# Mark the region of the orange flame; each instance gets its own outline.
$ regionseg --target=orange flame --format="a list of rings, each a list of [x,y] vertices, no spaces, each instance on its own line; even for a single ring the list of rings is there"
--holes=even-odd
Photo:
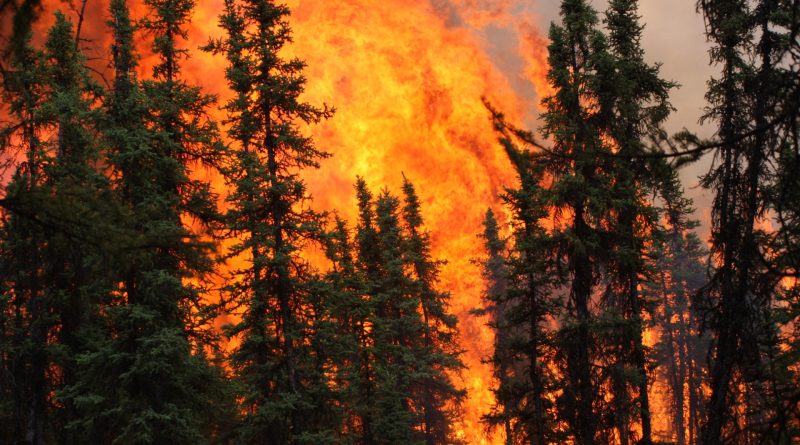
[[[452,292],[452,309],[460,318],[466,370],[460,378],[468,392],[462,423],[456,427],[463,439],[470,444],[502,444],[500,435],[486,431],[480,420],[493,403],[491,369],[481,361],[491,353],[493,334],[468,311],[479,306],[483,283],[479,270],[470,260],[482,254],[476,236],[481,230],[481,218],[486,207],[495,204],[502,187],[513,183],[513,172],[501,151],[480,98],[486,96],[519,122],[530,104],[512,88],[520,79],[506,79],[469,27],[473,24],[502,23],[510,20],[506,7],[500,7],[488,16],[480,13],[481,5],[464,2],[452,3],[453,10],[435,9],[431,3],[408,0],[383,1],[353,0],[345,2],[290,2],[295,42],[288,50],[308,63],[306,100],[316,104],[327,102],[339,110],[333,119],[311,130],[319,146],[334,154],[318,171],[308,172],[306,178],[318,209],[336,209],[352,221],[356,208],[352,185],[356,175],[363,176],[373,188],[389,185],[396,189],[404,173],[416,186],[423,203],[423,211],[432,234],[434,254],[449,261],[442,274],[442,287]],[[188,71],[213,90],[223,83],[220,62],[204,55],[196,57]],[[219,9],[219,1],[205,0],[200,6],[195,23],[200,36],[215,35],[206,19],[213,16],[206,11]],[[543,51],[523,60],[528,72],[543,73]],[[529,48],[534,31],[527,24],[523,48]],[[460,8],[467,13],[463,26],[453,22]]]
[[[499,205],[498,195],[505,186],[514,184],[514,173],[499,145],[480,97],[485,96],[515,122],[530,122],[539,97],[546,92],[546,43],[533,25],[535,18],[519,0],[368,0],[324,1],[288,0],[295,43],[286,51],[306,61],[307,90],[304,99],[314,104],[328,103],[338,109],[333,119],[309,129],[319,147],[335,155],[318,169],[305,175],[317,210],[338,210],[342,216],[354,221],[356,205],[352,184],[359,174],[375,189],[387,185],[398,191],[403,173],[416,185],[432,238],[434,255],[448,261],[442,272],[442,288],[452,292],[452,311],[459,316],[466,369],[459,378],[468,392],[459,433],[468,444],[501,444],[501,435],[485,431],[481,418],[493,404],[491,368],[481,360],[490,355],[494,337],[483,321],[468,312],[481,305],[482,279],[479,269],[471,260],[482,255],[478,234],[485,208]],[[229,96],[224,77],[225,59],[196,50],[210,38],[221,36],[217,17],[223,8],[223,0],[198,0],[187,42],[182,46],[190,50],[190,58],[183,63],[184,77],[225,101]],[[108,70],[110,36],[104,24],[107,19],[107,0],[89,0],[82,34],[91,65],[101,73]],[[51,11],[69,8],[56,0],[48,0],[35,34],[43,35],[52,22]],[[149,77],[153,60],[144,42],[140,45],[142,77]],[[504,28],[503,39],[511,44],[494,47],[485,36]],[[141,2],[130,1],[135,17],[147,13]]]

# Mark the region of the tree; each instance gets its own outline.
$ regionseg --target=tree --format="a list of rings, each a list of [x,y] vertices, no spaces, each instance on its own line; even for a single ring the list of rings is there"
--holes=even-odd
[[[775,429],[772,421],[783,416],[779,407],[787,390],[780,381],[787,371],[775,359],[779,347],[778,326],[774,317],[774,306],[785,271],[776,267],[772,236],[758,224],[769,219],[769,212],[784,205],[772,200],[769,192],[776,184],[776,168],[782,148],[797,145],[796,132],[789,129],[796,120],[796,69],[789,62],[793,56],[788,48],[796,44],[792,29],[797,27],[797,2],[755,1],[707,1],[699,4],[706,18],[708,39],[715,45],[711,53],[711,62],[721,65],[720,77],[711,81],[706,95],[709,105],[704,119],[717,122],[719,142],[714,164],[702,181],[703,187],[716,190],[712,212],[712,254],[714,269],[711,280],[701,291],[709,308],[707,323],[713,334],[713,345],[708,419],[702,433],[702,444],[717,444],[769,438],[778,442],[787,437],[787,429]]]
[[[113,264],[114,242],[108,235],[118,232],[112,229],[119,223],[119,212],[108,180],[97,166],[103,154],[98,134],[104,116],[97,104],[103,92],[90,77],[76,43],[79,37],[70,22],[58,12],[45,46],[46,71],[52,95],[42,104],[41,117],[56,128],[51,154],[43,166],[51,192],[49,204],[42,205],[39,210],[59,220],[60,229],[45,231],[42,266],[44,299],[52,312],[52,328],[55,338],[50,360],[58,369],[57,377],[50,377],[60,406],[51,416],[54,430],[62,444],[78,443],[69,426],[78,416],[77,408],[69,398],[59,396],[61,392],[79,381],[79,356],[91,349],[97,340],[102,305],[108,301],[114,285],[113,272],[107,265]]]
[[[564,257],[563,263],[557,267],[568,286],[567,310],[559,332],[559,361],[567,383],[559,404],[560,415],[568,423],[575,442],[581,445],[594,445],[599,429],[599,414],[596,410],[598,379],[594,372],[592,351],[597,350],[590,304],[598,279],[596,266],[608,237],[602,224],[609,205],[610,178],[604,172],[609,171],[606,154],[611,151],[602,138],[604,128],[596,106],[600,98],[595,88],[600,64],[607,55],[605,38],[595,27],[597,20],[596,13],[586,2],[579,0],[565,0],[561,6],[563,26],[551,25],[550,35],[548,79],[556,92],[544,100],[542,135],[552,138],[552,156],[545,160],[545,173],[553,178],[546,203],[554,210],[555,220],[552,234],[557,251]]]
[[[11,392],[14,408],[14,437],[8,441],[41,444],[53,436],[66,445],[76,440],[66,427],[76,416],[75,406],[60,392],[77,381],[77,357],[88,349],[94,340],[99,304],[107,300],[113,281],[107,267],[111,244],[106,232],[113,226],[114,204],[108,181],[96,167],[101,154],[96,138],[101,115],[95,104],[102,92],[91,79],[76,45],[76,36],[71,22],[58,11],[41,52],[25,44],[15,50],[11,71],[4,73],[5,86],[18,124],[4,129],[4,148],[11,148],[15,140],[21,142],[27,152],[27,159],[6,189],[8,217],[5,221],[3,269],[7,291],[4,310],[8,316],[4,329],[10,336],[7,350],[10,376],[15,387]],[[17,60],[26,60],[27,66],[16,65]]]
[[[493,353],[488,359],[493,369],[493,376],[498,385],[493,390],[496,402],[489,414],[485,416],[485,421],[494,427],[502,424],[506,445],[513,445],[515,436],[514,431],[514,416],[512,412],[515,403],[510,391],[504,389],[510,387],[513,360],[508,352],[510,331],[505,324],[508,312],[508,305],[504,303],[508,289],[508,272],[506,267],[507,243],[500,235],[498,223],[492,210],[488,209],[483,220],[484,232],[480,235],[487,256],[479,262],[486,285],[483,297],[483,307],[475,311],[476,315],[488,316],[489,320],[487,324],[494,332],[495,336]]]
[[[439,263],[431,258],[429,237],[424,229],[419,200],[411,183],[405,180],[403,206],[398,198],[385,191],[375,199],[360,177],[356,185],[359,206],[359,218],[356,234],[357,255],[355,265],[363,295],[357,305],[356,336],[359,340],[357,365],[351,375],[355,379],[351,384],[356,394],[351,401],[358,419],[356,444],[443,444],[460,443],[452,427],[463,392],[454,385],[452,375],[461,369],[457,339],[456,319],[449,311],[449,294],[436,290]]]
[[[412,387],[415,399],[419,400],[425,444],[429,445],[453,443],[454,433],[452,426],[458,417],[458,406],[466,393],[454,386],[449,374],[464,368],[459,356],[461,352],[458,342],[457,318],[449,312],[449,293],[437,290],[439,270],[443,262],[432,259],[430,251],[430,238],[425,229],[418,196],[413,185],[408,179],[404,179],[403,188],[404,200],[402,210],[405,239],[403,256],[405,262],[412,271],[412,289],[414,297],[419,301],[418,309],[422,316],[423,328],[422,344],[417,347],[422,365],[419,371],[422,376]]]
[[[32,48],[30,30],[25,30],[16,35],[17,43],[10,55],[9,68],[3,70],[3,94],[16,125],[3,127],[2,149],[7,153],[18,149],[26,159],[16,170],[13,177],[5,189],[5,199],[19,210],[4,212],[3,239],[3,275],[4,347],[3,354],[4,374],[10,378],[4,381],[4,392],[11,394],[11,407],[6,438],[9,442],[39,444],[43,443],[47,405],[46,396],[48,389],[45,372],[47,364],[46,339],[50,321],[43,303],[40,272],[42,261],[41,248],[43,233],[30,211],[42,200],[36,198],[44,194],[41,167],[44,149],[40,135],[42,124],[36,115],[47,94],[42,52]]]
[[[643,27],[639,22],[637,0],[612,0],[606,13],[605,23],[608,30],[608,58],[599,57],[597,82],[599,119],[604,127],[601,131],[611,139],[617,150],[614,157],[609,229],[613,242],[609,263],[614,275],[606,292],[606,316],[611,318],[610,347],[622,347],[610,363],[615,399],[615,415],[620,441],[624,444],[630,443],[630,425],[637,413],[641,427],[641,443],[652,444],[651,414],[648,391],[649,387],[648,360],[643,340],[643,318],[647,309],[639,292],[640,280],[648,274],[647,251],[658,231],[657,213],[649,196],[660,187],[661,176],[669,173],[671,169],[659,162],[650,162],[643,156],[650,152],[649,142],[663,140],[665,133],[662,126],[672,109],[668,101],[669,90],[675,85],[659,78],[659,66],[646,64],[640,43]],[[629,404],[629,386],[635,388],[633,413]]]
[[[553,252],[553,241],[545,225],[548,213],[543,164],[538,163],[530,151],[523,151],[513,145],[511,135],[505,132],[500,140],[517,172],[519,180],[518,188],[508,188],[502,198],[513,214],[512,247],[503,264],[495,265],[487,271],[505,271],[501,281],[491,280],[495,286],[502,283],[503,292],[495,289],[490,301],[495,307],[496,317],[492,325],[496,334],[496,346],[492,361],[500,384],[494,391],[500,404],[488,417],[490,423],[506,423],[506,443],[548,444],[562,439],[557,423],[554,405],[547,396],[557,390],[556,380],[549,369],[555,354],[553,332],[547,328],[547,324],[557,319],[562,302],[554,291],[558,283],[555,257],[546,253]],[[491,253],[490,260],[500,254],[496,223],[487,213],[485,238]],[[502,129],[502,116],[495,114],[497,127]]]
[[[230,328],[228,334],[242,340],[229,359],[237,379],[241,384],[245,420],[238,433],[244,443],[324,443],[333,440],[338,433],[326,414],[326,379],[318,367],[321,359],[309,345],[315,341],[315,317],[309,311],[313,295],[310,287],[314,274],[300,252],[306,244],[323,240],[323,216],[306,207],[309,196],[299,174],[303,169],[316,167],[328,154],[317,149],[311,139],[301,134],[300,125],[316,123],[332,115],[332,109],[315,107],[299,100],[305,83],[302,73],[305,64],[299,59],[284,60],[279,52],[292,40],[287,20],[289,9],[265,0],[244,0],[240,2],[227,1],[220,23],[227,36],[209,44],[208,49],[225,55],[230,63],[225,75],[236,96],[227,104],[229,135],[235,143],[232,159],[224,171],[232,194],[227,198],[231,209],[226,216],[226,228],[239,241],[231,248],[230,257],[243,257],[248,265],[236,271],[238,278],[229,290],[232,299],[243,308],[242,319]]]
[[[370,401],[372,383],[368,325],[371,315],[370,302],[365,299],[366,289],[365,277],[356,264],[356,251],[352,237],[345,221],[338,217],[327,235],[326,256],[331,263],[331,269],[325,276],[323,282],[325,289],[320,294],[325,295],[327,322],[321,325],[322,332],[316,336],[325,342],[323,347],[331,361],[335,395],[328,403],[337,407],[340,418],[340,435],[342,443],[348,444],[363,443],[372,443]]]
[[[673,171],[671,179],[664,183],[661,192],[663,211],[667,226],[662,229],[663,234],[654,240],[656,245],[652,250],[654,275],[643,285],[643,295],[655,303],[650,324],[650,329],[659,331],[658,341],[654,346],[654,355],[661,375],[666,382],[670,398],[669,405],[672,421],[672,432],[678,445],[695,444],[699,438],[699,429],[705,418],[703,387],[707,382],[706,359],[710,345],[707,333],[702,333],[702,313],[697,304],[696,293],[706,282],[707,276],[704,264],[708,254],[701,241],[693,231],[700,223],[690,218],[693,212],[692,201],[684,196],[677,173]]]
[[[200,282],[210,269],[209,244],[182,224],[182,216],[193,216],[201,226],[214,216],[214,202],[205,185],[189,177],[194,159],[213,159],[218,146],[213,123],[204,115],[211,99],[180,80],[180,59],[185,52],[176,48],[193,6],[192,2],[149,2],[152,18],[143,24],[155,37],[154,51],[158,58],[151,81],[140,81],[135,74],[137,57],[133,50],[134,29],[125,0],[115,0],[110,4],[111,25],[114,35],[113,54],[114,84],[105,105],[108,118],[103,129],[117,201],[123,209],[124,218],[117,235],[121,256],[115,266],[115,279],[119,284],[113,298],[104,308],[103,339],[79,358],[81,380],[63,392],[80,409],[81,416],[69,425],[84,442],[134,444],[175,443],[202,443],[214,437],[226,402],[221,373],[207,359],[208,338],[201,328],[210,316],[199,289],[188,281]]]

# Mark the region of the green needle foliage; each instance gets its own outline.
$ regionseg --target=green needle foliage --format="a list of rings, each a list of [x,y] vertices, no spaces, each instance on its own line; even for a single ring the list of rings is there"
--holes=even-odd
[[[457,445],[473,439],[461,437],[464,367],[457,318],[439,276],[446,263],[434,258],[434,238],[425,226],[422,198],[447,199],[419,191],[406,179],[397,195],[386,189],[374,195],[363,178],[356,181],[357,217],[352,222],[316,210],[303,178],[319,169],[329,155],[307,134],[334,112],[305,102],[305,62],[288,56],[293,40],[288,6],[269,0],[225,0],[219,21],[223,33],[202,49],[227,61],[225,119],[218,123],[210,116],[217,99],[186,79],[195,0],[143,0],[141,19],[134,20],[127,0],[110,0],[105,17],[111,48],[104,48],[80,35],[82,29],[100,30],[86,2],[49,18],[42,0],[0,0],[0,209],[0,443],[19,445],[185,445],[210,444],[343,445]],[[551,25],[547,77],[553,92],[542,100],[541,140],[507,123],[502,113],[487,105],[516,180],[501,193],[503,213],[486,212],[481,239],[487,255],[479,261],[486,284],[483,305],[472,312],[487,317],[496,341],[486,360],[493,368],[495,404],[485,407],[487,427],[503,432],[505,444],[790,444],[800,435],[800,249],[800,3],[796,0],[699,0],[716,75],[708,84],[704,121],[717,129],[713,141],[703,141],[686,131],[670,138],[663,129],[673,110],[668,97],[675,84],[661,79],[660,64],[648,63],[642,44],[646,32],[635,0],[609,0],[602,17],[588,0],[562,0],[559,25]],[[712,163],[699,184],[713,194],[708,245],[701,239],[676,168],[708,154]],[[208,177],[220,178],[225,193],[218,197]]]
[[[150,4],[154,18],[144,25],[155,36],[158,59],[153,80],[142,82],[135,75],[137,57],[133,50],[134,27],[125,1],[117,0],[110,5],[111,25],[114,32],[113,52],[114,84],[106,102],[104,131],[116,194],[126,217],[119,227],[120,257],[113,265],[114,279],[118,284],[112,299],[104,309],[103,337],[92,349],[79,357],[82,379],[64,392],[79,409],[82,415],[68,426],[86,442],[125,444],[202,443],[213,437],[224,395],[220,372],[207,360],[205,343],[207,336],[201,329],[208,314],[198,289],[187,280],[201,278],[210,271],[209,246],[182,223],[182,215],[196,216],[201,223],[214,213],[215,202],[205,186],[189,178],[192,162],[197,158],[212,159],[217,148],[214,127],[203,114],[211,99],[180,80],[179,60],[183,51],[177,49],[177,38],[182,37],[192,3]]]
[[[355,184],[360,208],[356,234],[357,258],[356,265],[364,292],[358,313],[363,317],[356,326],[359,330],[355,336],[360,339],[353,385],[357,393],[354,410],[358,419],[356,443],[375,444],[432,444],[459,443],[452,428],[458,407],[464,393],[455,386],[451,376],[464,366],[460,363],[456,320],[449,310],[449,294],[437,290],[439,263],[430,257],[430,239],[424,230],[418,197],[411,182],[404,181],[404,203],[386,190],[375,199],[362,179]]]
[[[305,83],[302,71],[305,65],[300,59],[283,59],[280,52],[291,40],[291,32],[285,17],[290,13],[286,7],[266,0],[228,0],[220,22],[227,36],[209,44],[207,49],[224,55],[229,63],[226,76],[235,96],[227,105],[229,134],[234,144],[225,171],[230,191],[225,226],[237,242],[230,250],[230,258],[242,258],[246,265],[234,272],[236,276],[228,289],[231,300],[243,309],[241,321],[230,327],[227,335],[240,339],[240,345],[231,353],[230,362],[242,390],[241,396],[245,417],[238,434],[242,443],[308,444],[331,443],[338,434],[337,424],[331,420],[327,379],[322,366],[326,359],[319,347],[325,340],[318,338],[320,323],[315,305],[318,291],[313,285],[317,275],[300,253],[304,247],[323,240],[323,215],[308,208],[306,187],[299,175],[304,169],[315,168],[328,154],[316,148],[313,140],[301,134],[300,125],[316,123],[331,116],[333,109],[315,107],[299,100]]]

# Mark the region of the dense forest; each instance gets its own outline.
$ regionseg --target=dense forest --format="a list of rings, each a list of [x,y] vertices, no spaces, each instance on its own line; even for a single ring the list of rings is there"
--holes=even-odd
[[[17,445],[82,444],[321,444],[384,445],[506,444],[741,445],[800,443],[800,85],[800,0],[699,0],[716,75],[708,81],[703,120],[715,129],[712,138],[667,131],[676,83],[661,76],[661,65],[649,62],[641,43],[644,29],[636,0],[591,1],[561,0],[559,21],[548,30],[546,82],[535,131],[526,129],[490,97],[483,98],[485,121],[515,178],[493,202],[478,202],[485,229],[471,240],[481,246],[482,298],[468,316],[488,320],[493,352],[486,356],[493,402],[481,407],[481,433],[466,431],[461,419],[468,396],[461,315],[452,310],[453,292],[440,279],[447,260],[434,254],[435,240],[452,235],[426,226],[424,193],[398,169],[402,187],[377,189],[354,174],[349,191],[356,209],[317,206],[305,180],[338,153],[335,145],[320,146],[308,130],[336,116],[336,106],[306,102],[306,62],[292,52],[291,9],[272,0],[223,0],[214,18],[222,32],[191,48],[188,35],[197,5],[194,0],[162,0],[46,3],[41,0],[2,0],[0,7],[0,180],[0,443]],[[225,61],[225,99],[187,78],[187,63],[199,52]],[[702,159],[712,161],[699,183],[713,198],[709,221],[699,221],[678,170]],[[85,28],[103,28],[108,41],[83,39]],[[86,8],[101,8],[105,22],[93,23]],[[708,240],[695,229],[708,225]]]

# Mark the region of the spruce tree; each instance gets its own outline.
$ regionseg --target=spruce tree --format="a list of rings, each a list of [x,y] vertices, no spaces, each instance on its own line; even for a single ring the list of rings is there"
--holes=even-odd
[[[542,134],[550,140],[547,148],[530,133],[508,126],[494,109],[495,126],[541,152],[529,155],[528,173],[541,170],[540,182],[546,178],[547,186],[528,186],[527,199],[536,199],[537,211],[553,217],[553,229],[541,239],[551,238],[550,248],[564,257],[552,259],[549,273],[559,277],[559,281],[550,285],[567,287],[566,311],[561,318],[555,357],[567,381],[558,402],[558,417],[569,425],[571,434],[579,444],[616,439],[626,444],[636,440],[633,429],[639,429],[642,443],[652,443],[648,388],[649,361],[643,340],[644,320],[648,308],[640,291],[640,280],[651,274],[648,249],[658,236],[657,213],[649,195],[657,192],[672,169],[650,145],[666,139],[662,126],[671,111],[667,94],[674,84],[660,79],[658,66],[647,65],[639,43],[642,31],[635,1],[611,1],[605,20],[608,35],[600,32],[596,12],[584,1],[564,1],[561,8],[562,26],[551,26],[548,79],[556,92],[545,99]],[[554,305],[557,291],[544,299]],[[614,397],[601,396],[605,391]]]
[[[356,271],[361,274],[363,291],[361,317],[357,333],[359,339],[359,363],[357,367],[357,377],[354,385],[357,395],[351,402],[354,404],[359,426],[357,443],[372,445],[379,443],[383,436],[377,429],[380,412],[376,410],[375,396],[381,375],[377,374],[376,352],[381,350],[374,340],[374,320],[383,314],[382,308],[377,305],[378,301],[374,296],[378,291],[380,285],[378,281],[381,263],[378,240],[378,232],[374,208],[373,195],[362,178],[358,178],[355,186],[358,205],[358,221],[356,225],[355,243],[356,253]],[[403,420],[402,416],[395,420]]]
[[[480,236],[486,256],[479,263],[486,285],[483,296],[483,306],[473,312],[477,315],[488,316],[488,325],[494,332],[495,336],[492,355],[488,359],[493,369],[493,376],[498,385],[493,390],[496,402],[491,411],[484,420],[493,427],[501,426],[505,436],[505,445],[513,445],[515,436],[513,407],[515,402],[512,393],[504,388],[510,387],[513,360],[508,351],[511,330],[505,324],[509,306],[504,302],[508,287],[508,273],[506,265],[507,241],[501,237],[498,222],[492,210],[488,209],[484,216],[483,225],[484,229]]]
[[[598,104],[604,133],[610,136],[617,150],[614,157],[610,220],[612,243],[609,264],[613,274],[605,298],[605,317],[610,320],[609,347],[619,350],[610,363],[612,386],[614,390],[616,427],[622,444],[631,444],[631,424],[639,417],[642,444],[652,444],[651,414],[648,391],[649,383],[647,352],[643,342],[643,321],[647,308],[639,292],[640,280],[648,274],[647,251],[658,231],[657,214],[650,197],[660,186],[658,177],[671,170],[659,162],[649,162],[645,157],[650,151],[649,142],[663,140],[665,133],[662,127],[672,108],[668,101],[669,90],[675,85],[659,78],[659,66],[646,64],[640,43],[643,27],[639,22],[637,0],[611,0],[605,19],[608,32],[608,58],[598,63]],[[634,394],[632,405],[629,400],[631,388]]]
[[[10,392],[14,405],[14,441],[21,443],[43,443],[47,440],[56,440],[60,443],[75,443],[75,439],[66,426],[76,417],[75,406],[60,393],[77,380],[77,357],[91,346],[98,317],[97,306],[106,299],[113,284],[107,266],[111,244],[110,233],[114,206],[108,182],[96,166],[100,155],[96,137],[101,115],[95,104],[101,92],[88,75],[83,58],[77,49],[72,24],[58,11],[42,51],[36,51],[27,46],[17,48],[13,60],[23,57],[32,65],[25,67],[13,65],[13,72],[5,72],[6,90],[19,125],[7,128],[7,142],[19,138],[27,149],[27,163],[20,166],[5,192],[9,214],[4,227],[6,255],[3,259],[7,293],[8,335],[9,373],[16,388]]]
[[[334,397],[328,403],[336,407],[339,418],[340,443],[351,444],[367,442],[369,427],[369,387],[372,383],[369,372],[367,329],[370,312],[369,303],[365,298],[365,278],[357,268],[356,259],[357,252],[350,232],[345,221],[337,216],[334,226],[328,232],[326,246],[326,256],[331,263],[331,270],[325,275],[324,284],[325,305],[328,322],[322,325],[323,330],[317,338],[323,339],[332,367]]]
[[[783,326],[784,333],[791,330],[791,334],[784,337],[781,352],[777,354],[778,369],[783,371],[774,379],[781,395],[779,405],[772,422],[772,440],[800,436],[800,410],[797,405],[800,400],[800,372],[786,372],[796,363],[800,362],[800,333],[797,328],[800,317],[800,283],[798,279],[800,264],[800,149],[795,130],[800,122],[800,56],[800,42],[787,39],[787,33],[780,36],[773,34],[772,45],[777,46],[790,63],[778,68],[784,89],[789,94],[781,94],[773,90],[777,109],[786,114],[786,120],[777,131],[780,137],[776,144],[778,166],[774,185],[769,189],[770,200],[775,203],[775,215],[780,227],[773,239],[773,249],[780,253],[775,261],[775,266],[783,275],[777,298],[777,308],[774,319]],[[800,24],[800,14],[775,14],[770,18],[785,28],[797,28]]]
[[[456,388],[451,376],[462,367],[456,340],[456,319],[449,311],[449,295],[436,289],[439,263],[431,258],[429,237],[424,230],[419,201],[412,185],[405,181],[403,206],[399,199],[385,190],[375,199],[362,179],[355,184],[360,208],[356,237],[358,254],[356,265],[362,279],[364,294],[359,306],[363,321],[359,328],[361,362],[358,366],[356,406],[360,427],[357,443],[372,444],[447,444],[459,442],[452,427],[463,392]]]
[[[51,323],[43,301],[41,277],[43,229],[36,221],[36,208],[46,194],[41,165],[45,150],[41,136],[42,126],[38,111],[47,96],[43,53],[32,47],[30,30],[26,29],[19,35],[9,57],[9,67],[3,71],[3,97],[16,124],[3,127],[2,147],[4,152],[19,151],[25,159],[16,169],[9,183],[5,186],[3,238],[3,309],[5,313],[4,342],[8,347],[4,352],[5,374],[10,378],[3,383],[5,392],[11,395],[9,427],[4,436],[11,443],[26,444],[42,444],[44,440],[45,416],[47,408],[46,394],[50,389],[46,384],[45,369],[47,364],[46,335]]]
[[[204,114],[211,99],[180,80],[180,62],[183,52],[177,49],[177,40],[183,36],[192,4],[185,2],[147,3],[153,13],[145,25],[155,38],[155,52],[158,58],[151,81],[142,82],[136,76],[137,57],[133,50],[134,29],[125,0],[116,0],[110,4],[114,82],[105,106],[108,115],[103,132],[108,148],[116,195],[126,217],[120,227],[121,257],[115,267],[115,278],[119,284],[115,297],[104,309],[104,338],[80,358],[81,379],[64,393],[79,409],[81,416],[70,425],[83,442],[134,444],[176,443],[202,443],[215,437],[225,394],[219,373],[206,358],[207,337],[201,328],[209,315],[198,288],[188,280],[201,281],[210,268],[209,245],[182,223],[182,216],[194,216],[201,226],[213,216],[214,203],[205,185],[190,178],[192,161],[214,159],[217,148],[213,123]]]
[[[652,315],[650,329],[661,331],[653,350],[659,372],[667,383],[672,432],[678,445],[696,444],[699,436],[699,427],[704,418],[702,386],[707,382],[706,358],[709,348],[708,334],[701,332],[702,313],[697,306],[696,292],[705,284],[707,278],[704,264],[707,254],[700,240],[693,231],[700,223],[690,218],[694,211],[691,200],[685,197],[676,170],[664,184],[661,190],[664,219],[667,225],[662,228],[663,236],[656,240],[652,250],[654,272],[643,285],[643,294],[650,300],[656,302]]]
[[[795,129],[797,112],[796,68],[791,65],[793,56],[789,48],[797,43],[792,29],[797,27],[797,5],[793,2],[716,0],[700,3],[706,20],[708,37],[714,46],[710,60],[721,67],[720,77],[711,80],[706,97],[709,104],[705,118],[718,124],[718,142],[713,166],[703,178],[702,186],[716,190],[712,211],[712,255],[715,267],[711,280],[702,293],[709,308],[707,323],[711,328],[714,340],[711,363],[711,394],[708,406],[708,418],[702,433],[702,444],[731,443],[752,440],[773,440],[779,443],[787,437],[787,429],[772,427],[775,419],[785,417],[780,406],[789,390],[786,365],[775,361],[779,348],[779,320],[775,318],[775,302],[785,270],[781,270],[773,260],[780,245],[772,242],[772,236],[760,226],[781,203],[772,200],[769,191],[775,188],[781,148],[798,146]],[[744,406],[738,412],[733,406]]]
[[[368,276],[373,291],[369,296],[375,306],[375,315],[372,321],[376,380],[374,396],[374,430],[379,443],[396,444],[404,443],[421,445],[424,441],[417,433],[414,428],[419,422],[410,397],[410,383],[422,376],[414,371],[419,370],[413,343],[424,335],[422,315],[417,310],[417,303],[411,293],[412,280],[406,273],[401,249],[402,239],[399,212],[400,201],[385,189],[375,200],[375,226],[377,230],[377,245],[369,246],[378,260],[376,275]]]
[[[553,235],[558,250],[565,257],[558,270],[564,270],[568,288],[567,310],[559,334],[561,368],[567,382],[559,404],[560,415],[569,425],[574,441],[581,445],[592,445],[599,439],[600,419],[596,406],[600,401],[597,392],[599,376],[595,375],[593,363],[597,343],[590,303],[598,282],[597,261],[607,247],[602,244],[609,239],[601,224],[608,208],[609,177],[603,173],[609,170],[606,154],[611,150],[602,138],[603,124],[597,108],[588,105],[600,101],[597,89],[598,71],[607,56],[605,38],[596,27],[597,14],[587,2],[580,0],[565,0],[561,6],[562,26],[551,25],[550,35],[548,79],[556,92],[542,101],[547,110],[543,115],[542,134],[552,139],[552,157],[546,161],[545,172],[553,178],[547,203],[557,210]]]
[[[561,3],[562,25],[551,24],[550,33],[548,80],[555,91],[543,100],[544,109],[541,132],[550,143],[548,148],[537,141],[533,134],[508,125],[501,114],[491,109],[497,130],[504,131],[541,152],[528,154],[537,165],[533,169],[525,168],[527,175],[537,171],[549,182],[539,199],[535,194],[525,199],[536,199],[538,208],[531,211],[551,216],[552,228],[547,235],[552,251],[557,252],[551,266],[556,273],[557,292],[566,294],[558,330],[554,335],[555,347],[553,365],[564,381],[556,401],[557,418],[562,421],[569,439],[583,445],[611,439],[614,419],[607,415],[614,412],[603,409],[606,399],[600,396],[601,387],[608,382],[608,367],[598,362],[602,336],[608,325],[591,309],[605,279],[602,275],[609,260],[608,253],[613,246],[609,216],[614,203],[612,191],[613,177],[612,144],[608,137],[610,130],[610,109],[605,89],[613,64],[606,37],[597,27],[597,13],[586,1],[566,0]],[[612,357],[619,356],[619,351],[605,352]],[[516,162],[514,152],[509,152],[512,162]],[[544,299],[552,303],[554,299],[550,296]]]
[[[299,175],[303,169],[318,167],[318,162],[329,155],[315,147],[313,140],[301,134],[300,125],[316,123],[332,115],[332,110],[313,106],[298,99],[305,86],[304,63],[298,59],[284,59],[280,52],[292,40],[288,22],[289,8],[266,0],[227,1],[220,23],[226,34],[224,38],[209,44],[208,49],[225,55],[229,63],[226,76],[235,96],[226,106],[233,154],[225,171],[230,190],[226,227],[239,242],[231,249],[230,256],[245,258],[246,266],[237,271],[239,278],[229,289],[232,299],[243,308],[241,321],[231,327],[228,334],[242,339],[230,359],[236,378],[241,384],[245,418],[238,434],[244,443],[326,443],[336,438],[338,425],[327,416],[326,379],[320,373],[318,352],[308,347],[315,342],[315,317],[308,311],[316,275],[301,255],[302,248],[323,238],[323,215],[309,209],[306,187]]]
[[[464,366],[459,357],[461,351],[458,342],[457,318],[449,311],[449,293],[436,290],[440,268],[443,263],[432,258],[430,250],[430,237],[424,228],[419,199],[412,183],[404,178],[402,215],[405,238],[403,256],[408,268],[412,270],[412,289],[414,297],[419,300],[418,309],[422,316],[423,336],[416,352],[420,363],[418,372],[423,376],[412,384],[413,396],[418,402],[425,445],[452,443],[454,439],[453,425],[457,419],[459,405],[465,394],[454,385],[449,374],[459,371]]]
[[[501,198],[512,212],[513,243],[505,263],[507,270],[506,291],[493,296],[492,301],[500,310],[493,325],[497,338],[497,345],[492,361],[496,371],[503,374],[495,391],[502,411],[495,410],[488,418],[490,422],[507,422],[506,442],[513,443],[545,444],[564,439],[558,431],[554,405],[547,396],[559,388],[549,366],[554,358],[553,332],[546,325],[556,319],[561,301],[554,291],[558,283],[555,257],[546,253],[553,251],[553,241],[543,223],[548,216],[543,164],[538,163],[530,151],[520,149],[513,145],[510,135],[504,134],[501,141],[517,173],[519,184],[517,188],[509,188]],[[490,249],[497,243],[496,224],[487,218],[486,240],[495,240],[489,244]]]
[[[59,408],[52,419],[59,443],[68,444],[77,443],[77,439],[68,426],[78,417],[77,408],[71,399],[63,396],[62,391],[74,385],[80,377],[78,362],[80,355],[90,350],[98,339],[98,330],[102,305],[108,301],[114,284],[113,270],[107,267],[114,263],[116,226],[119,222],[117,207],[108,181],[99,167],[102,154],[98,135],[104,115],[97,104],[101,94],[100,88],[90,78],[82,56],[78,51],[72,24],[58,12],[56,20],[45,45],[46,71],[52,94],[43,104],[41,116],[56,128],[51,157],[44,168],[52,191],[49,203],[38,210],[60,221],[58,229],[47,235],[44,250],[44,295],[53,313],[53,328],[56,333],[52,361],[59,371],[53,383]]]

